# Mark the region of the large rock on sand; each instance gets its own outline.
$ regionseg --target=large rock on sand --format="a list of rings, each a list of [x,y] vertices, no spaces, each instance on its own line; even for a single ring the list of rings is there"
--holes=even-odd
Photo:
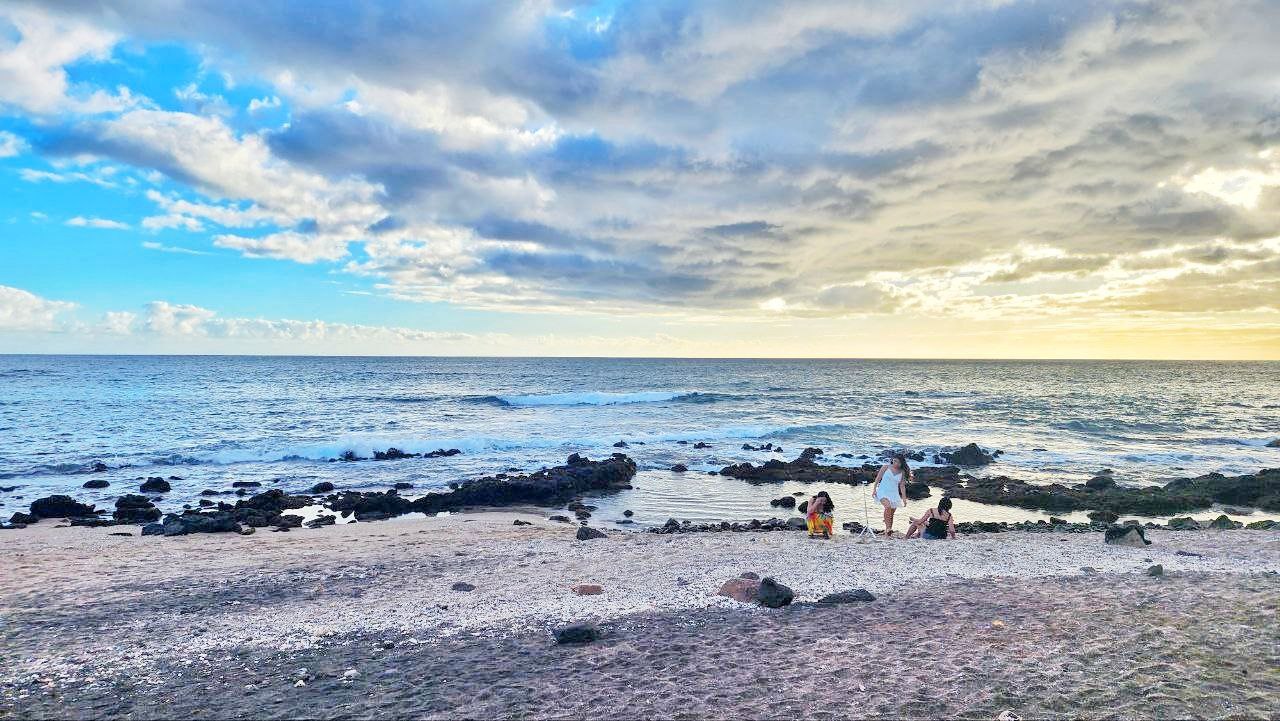
[[[553,636],[557,644],[575,644],[588,643],[599,639],[601,634],[599,629],[595,624],[588,622],[577,622],[553,630]]]
[[[1139,526],[1118,526],[1112,525],[1106,531],[1104,537],[1104,544],[1141,548],[1150,545],[1150,541],[1146,540],[1143,528]]]
[[[845,591],[828,594],[818,599],[817,604],[830,605],[871,602],[875,600],[875,596],[865,589],[860,588],[849,591]]]
[[[603,538],[607,538],[607,534],[588,526],[580,526],[576,533],[577,540],[584,541]]]
[[[740,577],[724,582],[716,594],[730,598],[743,603],[753,603],[772,608],[777,608],[791,604],[794,599],[794,592],[788,587],[778,583],[773,578],[767,577],[762,580]]]
[[[126,494],[116,500],[113,517],[117,522],[135,524],[146,524],[160,519],[161,513],[148,497],[137,494]]]
[[[30,514],[38,518],[65,518],[88,517],[98,513],[93,506],[80,503],[65,495],[54,495],[42,498],[31,503]]]

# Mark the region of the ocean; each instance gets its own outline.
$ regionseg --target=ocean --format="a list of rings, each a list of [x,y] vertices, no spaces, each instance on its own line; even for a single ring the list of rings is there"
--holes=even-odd
[[[597,458],[624,451],[640,465],[634,489],[597,502],[602,519],[631,508],[639,525],[661,524],[669,517],[694,520],[744,520],[778,515],[766,500],[793,491],[815,492],[817,486],[758,486],[706,473],[732,463],[794,458],[806,445],[823,448],[828,461],[857,466],[886,449],[904,448],[932,453],[972,442],[1003,453],[980,473],[1045,482],[1081,483],[1107,467],[1121,483],[1150,484],[1211,472],[1246,473],[1280,465],[1280,449],[1265,446],[1280,435],[1280,363],[1248,362],[823,360],[141,356],[56,356],[0,355],[0,488],[0,512],[16,511],[43,494],[63,493],[107,507],[145,476],[180,477],[159,505],[170,511],[195,500],[202,489],[227,490],[238,480],[300,492],[323,480],[349,490],[382,490],[400,481],[414,484],[409,496],[495,472],[557,465],[574,452]],[[967,503],[956,506],[959,520],[1016,520],[1048,517],[1031,511]],[[457,448],[459,455],[428,459],[331,461],[349,451],[363,458],[392,447],[411,453]],[[830,487],[839,507],[862,509],[859,489]],[[743,450],[742,444],[782,446],[783,453]],[[82,489],[88,479],[108,480],[109,489]],[[681,475],[668,470],[679,462],[691,470]]]

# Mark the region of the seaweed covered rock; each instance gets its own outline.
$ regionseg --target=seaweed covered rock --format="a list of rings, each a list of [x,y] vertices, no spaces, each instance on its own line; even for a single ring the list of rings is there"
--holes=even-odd
[[[97,511],[93,506],[77,502],[69,496],[63,495],[51,495],[32,502],[30,506],[30,514],[37,518],[67,518],[86,517],[95,515]]]

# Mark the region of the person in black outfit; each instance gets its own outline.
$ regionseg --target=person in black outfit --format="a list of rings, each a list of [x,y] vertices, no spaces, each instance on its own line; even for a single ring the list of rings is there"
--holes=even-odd
[[[916,519],[912,519],[904,540],[912,538],[916,533],[920,533],[922,538],[926,540],[935,540],[954,539],[956,534],[954,518],[951,512],[952,500],[948,497],[943,497],[939,502],[936,509],[930,509],[923,517]]]

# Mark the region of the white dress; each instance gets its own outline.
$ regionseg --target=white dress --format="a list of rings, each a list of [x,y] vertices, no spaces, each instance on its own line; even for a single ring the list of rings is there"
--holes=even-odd
[[[902,478],[902,474],[891,469],[886,469],[881,478],[876,490],[875,497],[878,503],[881,499],[887,499],[891,507],[895,509],[902,507],[903,501],[899,493],[899,484]]]

